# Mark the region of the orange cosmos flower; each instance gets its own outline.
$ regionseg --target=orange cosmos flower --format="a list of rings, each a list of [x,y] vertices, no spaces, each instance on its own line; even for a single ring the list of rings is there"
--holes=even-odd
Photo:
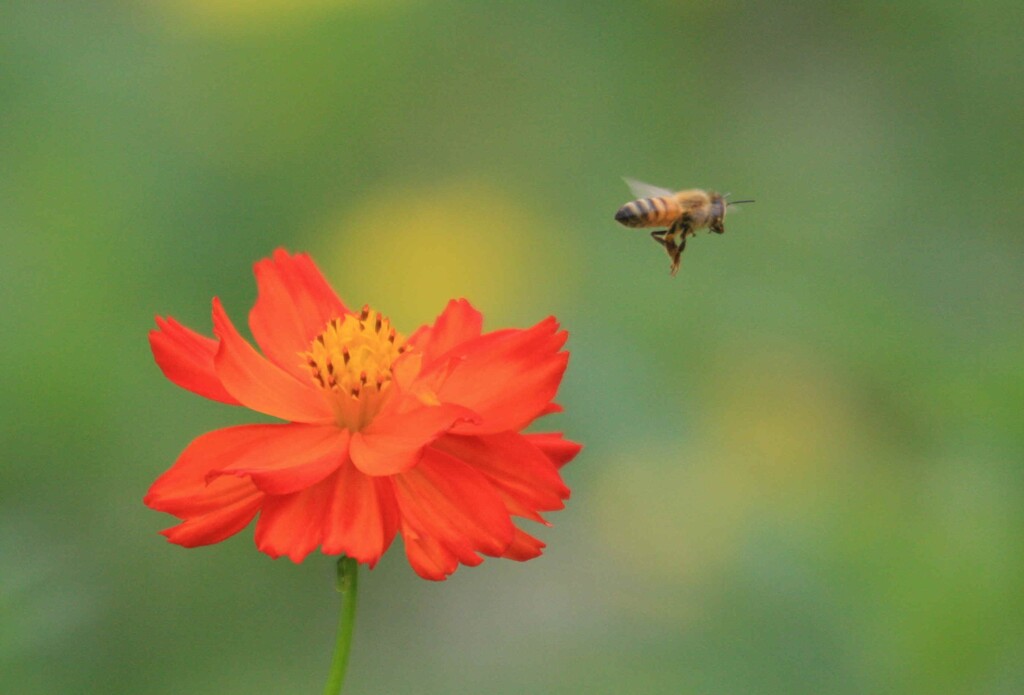
[[[569,357],[561,348],[568,336],[551,316],[531,328],[482,332],[482,316],[465,300],[451,300],[433,325],[423,326],[406,338],[373,308],[351,313],[330,287],[309,256],[279,251],[254,265],[259,295],[248,321],[262,356],[239,334],[217,299],[213,300],[214,339],[203,336],[170,319],[159,318],[149,340],[157,363],[170,381],[199,395],[280,418],[288,423],[245,425],[212,431],[195,439],[149,490],[144,503],[183,520],[162,533],[173,543],[188,547],[217,543],[242,530],[257,514],[256,547],[274,558],[285,555],[298,563],[319,546],[325,554],[342,554],[373,566],[400,532],[410,564],[421,577],[441,581],[461,564],[479,565],[482,555],[524,560],[538,556],[545,544],[513,525],[512,516],[543,522],[540,512],[560,509],[569,493],[558,472],[581,448],[558,433],[524,434],[520,431],[539,416],[560,410],[553,402]]]

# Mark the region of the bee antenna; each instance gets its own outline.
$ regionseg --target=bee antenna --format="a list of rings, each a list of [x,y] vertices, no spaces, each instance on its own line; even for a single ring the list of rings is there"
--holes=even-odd
[[[730,201],[726,204],[731,205],[735,205],[745,203],[753,203],[757,201],[753,200],[740,200],[738,201]]]

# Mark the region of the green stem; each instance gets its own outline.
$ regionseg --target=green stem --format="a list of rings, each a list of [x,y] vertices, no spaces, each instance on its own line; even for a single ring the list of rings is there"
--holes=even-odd
[[[338,559],[336,588],[342,595],[338,629],[335,649],[328,681],[323,691],[324,695],[338,695],[341,691],[346,671],[353,632],[358,584],[358,563],[353,559],[343,556]]]

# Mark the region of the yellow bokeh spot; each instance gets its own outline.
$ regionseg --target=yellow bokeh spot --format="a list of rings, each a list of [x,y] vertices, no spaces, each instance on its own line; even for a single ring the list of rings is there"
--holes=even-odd
[[[196,31],[211,31],[222,33],[279,28],[292,22],[307,22],[333,11],[344,9],[388,9],[410,4],[412,0],[164,0],[160,6],[169,14],[173,14],[180,23]]]
[[[743,553],[752,518],[749,490],[717,475],[715,455],[697,449],[693,444],[645,439],[622,442],[627,448],[607,454],[605,461],[590,461],[600,474],[587,492],[592,524],[607,562],[616,567],[637,568],[639,591],[619,592],[609,597],[622,612],[676,627],[700,618],[705,607],[697,597],[711,593],[734,568]]]
[[[718,575],[737,553],[741,528],[748,511],[744,491],[716,475],[714,458],[690,445],[683,449],[672,449],[673,442],[634,441],[628,452],[614,457],[614,464],[604,467],[593,493],[598,529],[606,545],[621,563],[642,567],[650,580],[696,584]]]
[[[601,472],[591,491],[591,508],[600,542],[614,564],[642,568],[647,590],[710,591],[733,572],[762,534],[784,533],[787,528],[816,529],[848,492],[845,482],[857,480],[848,454],[863,429],[858,407],[846,382],[817,353],[793,344],[758,344],[725,346],[707,360],[705,382],[697,407],[678,436],[642,438],[622,442],[619,452],[607,452],[607,462],[591,464]],[[659,604],[651,619],[685,621],[701,609],[683,600]],[[629,610],[645,611],[642,601],[634,601]]]
[[[450,299],[464,297],[487,316],[501,320],[527,320],[555,312],[551,297],[564,298],[567,289],[575,286],[567,277],[572,268],[564,240],[550,227],[510,196],[486,185],[448,185],[427,190],[399,190],[370,196],[326,225],[326,239],[317,255],[340,295],[350,304],[366,302],[389,314],[398,328],[408,335],[418,326],[434,319]]]
[[[701,406],[698,428],[708,435],[711,444],[727,459],[744,463],[736,474],[753,477],[762,485],[779,490],[814,487],[835,474],[835,466],[841,462],[855,439],[859,424],[851,393],[840,375],[834,373],[819,355],[796,344],[760,343],[755,350],[748,346],[725,347],[709,368],[713,384]]]

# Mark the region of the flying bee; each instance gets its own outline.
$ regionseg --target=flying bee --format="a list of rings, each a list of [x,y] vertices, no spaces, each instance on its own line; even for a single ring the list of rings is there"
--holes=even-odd
[[[710,191],[691,189],[675,192],[626,178],[626,182],[638,198],[622,206],[615,215],[615,220],[628,227],[636,228],[663,227],[668,228],[651,232],[651,237],[665,248],[671,260],[671,275],[676,275],[680,265],[680,256],[685,248],[687,237],[694,236],[698,230],[706,227],[718,234],[725,233],[724,220],[728,206],[743,203],[754,202],[753,200],[727,201],[726,196]]]

